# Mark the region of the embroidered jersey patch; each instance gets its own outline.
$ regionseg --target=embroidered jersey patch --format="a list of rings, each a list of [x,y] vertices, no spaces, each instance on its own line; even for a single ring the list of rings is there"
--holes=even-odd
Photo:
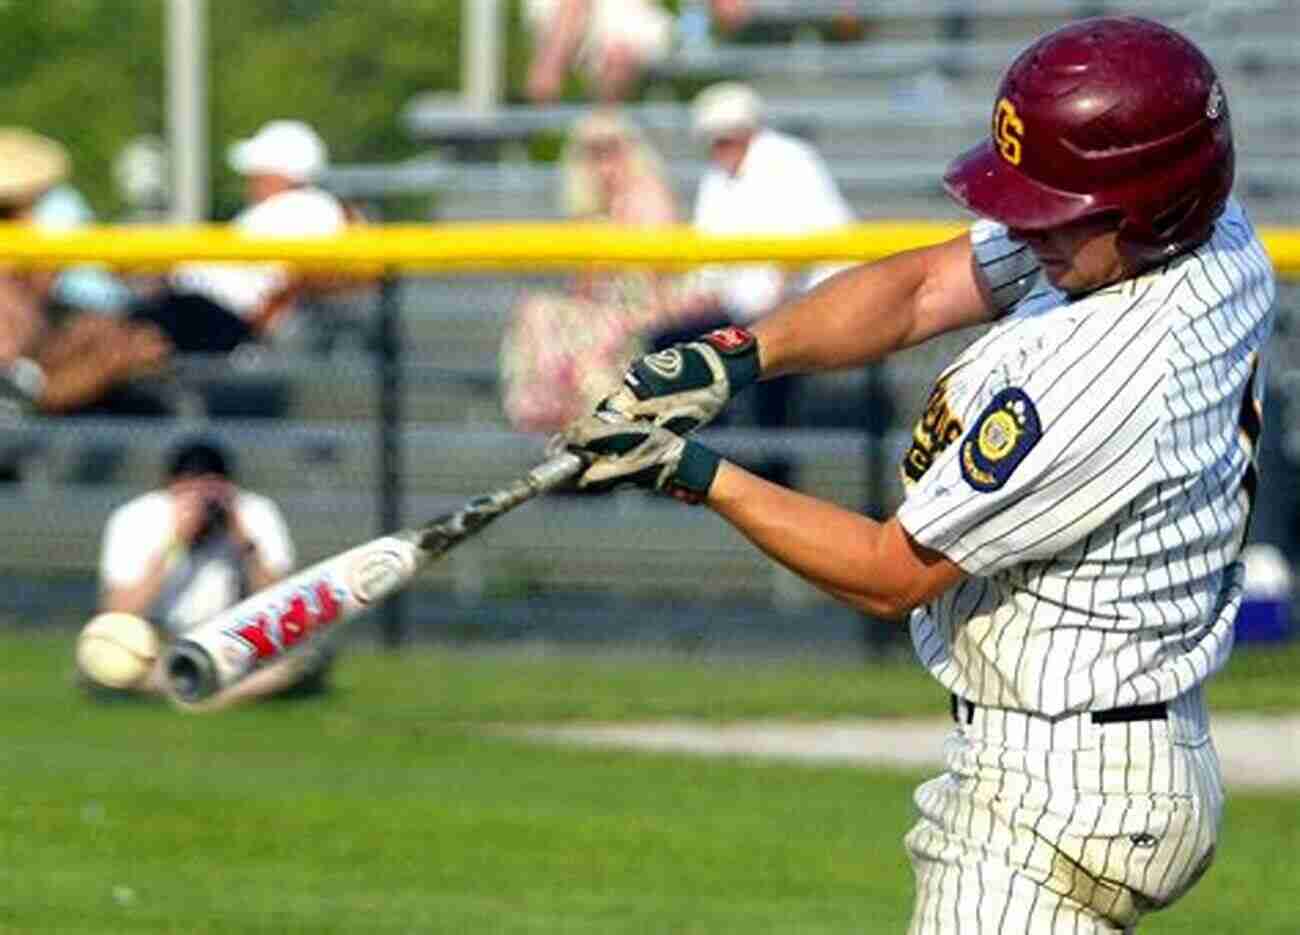
[[[960,454],[961,473],[973,489],[983,492],[991,492],[1002,487],[1015,469],[1041,438],[1042,432],[1041,423],[1034,403],[1022,389],[1012,387],[1000,391],[980,415],[962,443]]]
[[[938,456],[953,442],[962,436],[963,425],[953,412],[948,399],[948,378],[946,373],[936,383],[932,389],[922,416],[914,428],[912,441],[904,456],[900,467],[903,484],[908,487],[920,481]]]

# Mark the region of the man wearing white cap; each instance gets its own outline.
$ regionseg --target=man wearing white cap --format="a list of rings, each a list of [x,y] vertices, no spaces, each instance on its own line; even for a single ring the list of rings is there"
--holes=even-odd
[[[853,215],[819,154],[805,142],[762,125],[762,101],[749,85],[726,81],[705,89],[692,103],[692,127],[695,134],[708,143],[712,166],[700,182],[692,224],[702,232],[719,235],[765,234],[797,236],[852,223]],[[843,267],[822,265],[796,278],[777,265],[719,266],[702,272],[704,286],[715,291],[726,316],[739,325],[753,322],[778,304],[792,290],[803,291]]]
[[[132,296],[125,284],[107,271],[90,265],[51,270],[0,269],[0,422],[20,418],[29,413],[110,412],[135,415],[157,414],[160,404],[153,398],[126,385],[136,377],[152,372],[169,351],[165,338],[154,329],[125,321],[118,316]],[[71,166],[70,154],[60,142],[25,128],[0,126],[0,222],[24,225],[46,233],[67,230],[94,221],[88,202],[68,182]],[[0,464],[0,474],[10,475],[12,465]]]
[[[808,143],[762,125],[762,102],[755,90],[741,83],[725,82],[708,87],[696,97],[691,108],[693,133],[708,143],[712,165],[701,180],[694,207],[693,226],[703,233],[723,236],[746,235],[802,235],[853,223],[853,215],[821,157]],[[706,266],[696,271],[694,286],[689,291],[696,303],[712,299],[720,315],[713,321],[700,322],[692,331],[660,335],[655,344],[660,347],[725,324],[751,325],[795,292],[802,292],[845,267],[829,264],[800,272],[772,264]],[[788,423],[797,377],[779,377],[755,387],[750,400],[753,422],[762,427],[778,427]],[[790,482],[789,466],[776,459],[758,468],[761,474],[777,482]]]
[[[135,314],[158,325],[181,352],[225,351],[275,332],[305,288],[305,282],[278,264],[186,264],[173,270],[167,293]],[[247,207],[230,222],[242,233],[256,237],[309,237],[334,235],[346,225],[344,206],[331,194],[313,185],[328,163],[327,147],[310,125],[294,120],[274,120],[264,125],[253,137],[234,143],[228,151],[229,166],[245,178]]]

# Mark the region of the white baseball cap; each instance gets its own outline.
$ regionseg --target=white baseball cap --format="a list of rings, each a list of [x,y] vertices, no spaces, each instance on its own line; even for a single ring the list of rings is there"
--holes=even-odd
[[[737,82],[723,82],[708,87],[697,96],[691,105],[692,129],[697,136],[707,140],[711,140],[739,130],[757,129],[761,123],[763,108],[761,98],[749,85]]]
[[[328,161],[327,148],[317,133],[308,124],[295,120],[275,120],[265,124],[253,137],[231,144],[228,154],[228,161],[231,168],[242,175],[261,174],[279,175],[300,182],[310,181],[322,172]]]
[[[35,198],[67,177],[69,170],[68,151],[58,142],[28,130],[15,127],[0,128],[0,203],[17,202]]]

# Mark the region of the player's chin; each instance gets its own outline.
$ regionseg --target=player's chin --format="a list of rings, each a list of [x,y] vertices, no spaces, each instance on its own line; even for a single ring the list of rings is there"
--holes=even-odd
[[[1055,288],[1064,289],[1069,285],[1074,273],[1073,267],[1066,261],[1040,257],[1039,262],[1044,276]]]
[[[1053,287],[1069,296],[1074,297],[1080,296],[1094,290],[1097,286],[1091,283],[1068,264],[1049,264],[1045,263],[1042,268],[1044,276]]]

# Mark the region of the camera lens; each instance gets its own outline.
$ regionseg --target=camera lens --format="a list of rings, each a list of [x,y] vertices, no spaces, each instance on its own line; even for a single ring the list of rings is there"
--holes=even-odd
[[[208,499],[205,505],[205,516],[204,529],[210,533],[224,529],[227,519],[227,509],[220,500]]]

